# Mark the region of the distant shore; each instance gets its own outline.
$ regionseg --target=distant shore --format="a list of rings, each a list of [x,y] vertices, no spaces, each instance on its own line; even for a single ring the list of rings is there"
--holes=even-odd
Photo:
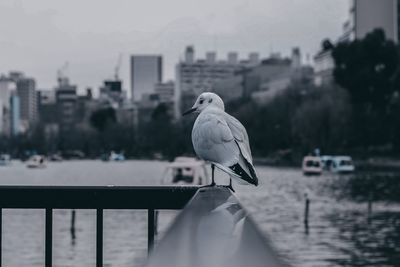
[[[357,170],[364,171],[394,171],[392,172],[400,171],[400,158],[371,157],[372,158],[363,159],[353,158],[353,160]],[[257,165],[269,166],[280,167],[301,167],[301,161],[283,160],[278,160],[274,158],[268,157],[256,157],[253,162]]]

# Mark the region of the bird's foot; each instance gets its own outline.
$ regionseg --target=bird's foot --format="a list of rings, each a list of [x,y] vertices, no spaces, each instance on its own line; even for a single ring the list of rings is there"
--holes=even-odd
[[[232,186],[232,184],[228,184],[230,185],[224,185],[223,187],[230,189],[232,192],[236,192],[235,191]]]
[[[215,184],[217,183],[213,182],[207,185],[201,186],[201,188],[210,187],[214,187],[217,185]]]

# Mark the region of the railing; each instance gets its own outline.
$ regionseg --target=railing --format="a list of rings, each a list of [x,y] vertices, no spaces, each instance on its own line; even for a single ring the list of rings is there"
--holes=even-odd
[[[2,209],[45,209],[45,267],[52,267],[52,253],[53,209],[96,209],[96,267],[103,266],[103,209],[133,209],[148,210],[148,248],[150,252],[154,242],[155,228],[155,211],[159,209],[181,209],[185,206],[198,190],[198,187],[169,187],[165,186],[151,187],[87,186],[10,186],[0,186],[0,267],[1,267],[2,237]]]
[[[221,187],[200,188],[195,195],[178,216],[164,236],[155,246],[147,262],[146,267],[245,267],[277,267],[290,266],[274,250],[270,242],[261,232],[243,207],[229,189]]]

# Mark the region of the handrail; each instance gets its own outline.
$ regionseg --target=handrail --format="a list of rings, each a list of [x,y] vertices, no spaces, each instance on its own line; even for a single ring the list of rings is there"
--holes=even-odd
[[[103,266],[103,209],[148,209],[148,249],[151,250],[154,240],[155,228],[155,210],[160,209],[182,209],[197,191],[199,187],[193,186],[103,186],[0,186],[0,267],[1,267],[2,237],[2,209],[45,209],[45,267],[52,267],[52,239],[53,209],[96,209],[96,267]]]
[[[225,187],[200,188],[192,199],[175,220],[163,238],[155,247],[147,261],[146,267],[242,267],[247,266],[252,267],[280,267],[288,265],[274,250],[267,238],[263,236],[261,232],[233,194]]]
[[[0,186],[0,208],[28,208],[77,209],[180,209],[185,206],[199,187],[193,186]]]

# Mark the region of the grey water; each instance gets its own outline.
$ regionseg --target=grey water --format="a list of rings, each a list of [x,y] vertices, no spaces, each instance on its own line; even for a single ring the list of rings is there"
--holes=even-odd
[[[339,177],[333,175],[325,174],[319,177],[304,177],[298,168],[276,168],[257,166],[261,182],[259,187],[235,185],[236,195],[254,219],[262,231],[272,242],[278,253],[294,266],[306,267],[315,266],[323,267],[340,266],[400,266],[400,204],[374,203],[372,217],[368,216],[366,203],[358,203],[353,201],[335,198],[327,185]],[[28,169],[20,162],[15,161],[9,167],[0,167],[0,185],[158,185],[168,162],[152,161],[133,161],[117,162],[83,161],[50,162],[46,169]],[[147,234],[147,212],[131,210],[105,210],[104,215],[104,266],[141,266],[146,258]],[[44,266],[44,210],[3,210],[3,266]],[[95,266],[95,210],[76,210],[76,239],[71,238],[70,230],[71,210],[54,210],[53,257],[54,266]],[[178,211],[162,211],[159,217],[160,237]],[[311,199],[309,227],[305,227],[303,222],[305,194]],[[226,183],[226,177],[221,173],[217,173],[217,182]]]

